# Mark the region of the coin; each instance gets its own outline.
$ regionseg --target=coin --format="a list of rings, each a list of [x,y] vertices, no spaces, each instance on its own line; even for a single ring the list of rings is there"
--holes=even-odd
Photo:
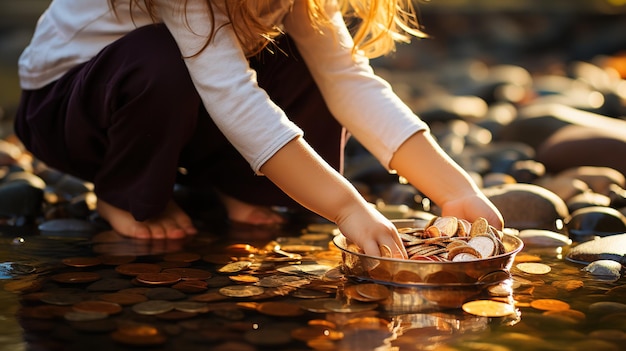
[[[235,282],[242,283],[255,283],[259,282],[260,278],[255,276],[240,274],[242,275],[237,275],[229,276],[229,279]]]
[[[571,307],[569,304],[563,301],[554,299],[539,299],[531,301],[530,306],[536,309],[550,311],[562,311],[567,310]]]
[[[219,289],[219,293],[225,296],[232,297],[250,297],[260,295],[264,293],[265,289],[261,287],[245,285],[233,285],[229,286],[226,286]]]
[[[164,273],[161,272],[157,273],[141,273],[136,276],[136,280],[141,283],[152,285],[171,285],[181,280],[181,278],[179,275],[171,273]]]
[[[200,280],[184,280],[172,285],[172,289],[173,288],[185,293],[198,293],[207,290],[208,286],[207,282]]]
[[[467,302],[462,305],[463,311],[474,315],[486,317],[502,317],[516,313],[515,312],[515,308],[513,305],[501,302],[490,300],[476,300],[474,301]]]
[[[568,310],[548,310],[542,313],[545,315],[552,316],[552,315],[562,317],[566,317],[571,318],[578,321],[582,321],[586,319],[586,315],[581,311],[570,309],[566,309]]]
[[[344,313],[348,313],[361,312],[373,310],[377,308],[379,304],[373,303],[349,303],[334,299],[324,303],[324,307],[331,311],[335,312]]]
[[[69,311],[64,314],[64,319],[68,321],[77,322],[93,321],[98,320],[106,319],[109,315],[108,313],[91,311]]]
[[[379,246],[380,254],[381,257],[385,258],[389,258],[393,257],[393,254],[391,249],[388,245],[384,244]]]
[[[212,291],[210,292],[205,293],[197,295],[196,295],[190,298],[191,301],[202,302],[212,302],[224,300],[228,298],[228,297],[221,293],[216,291]]]
[[[112,338],[117,342],[130,345],[139,346],[148,346],[159,345],[165,343],[167,339],[158,329],[152,326],[144,325],[139,325],[137,326],[125,326],[117,330],[111,334]]]
[[[390,292],[388,288],[380,284],[371,283],[367,284],[362,284],[356,285],[356,291],[362,296],[366,298],[370,299],[370,301],[377,301],[386,299],[390,296]]]
[[[62,259],[62,263],[63,263],[68,266],[75,267],[81,267],[79,268],[87,267],[91,267],[99,265],[103,262],[97,257],[69,257],[71,258],[66,258]]]
[[[91,301],[85,301],[79,302],[73,305],[72,308],[74,311],[83,312],[94,312],[105,313],[109,315],[120,313],[122,311],[122,307],[119,304],[105,301],[100,301],[95,300]]]
[[[147,301],[147,297],[140,294],[131,293],[115,292],[117,293],[112,293],[100,295],[99,297],[101,300],[116,303],[123,306],[126,305],[133,305],[142,302]]]
[[[276,316],[283,317],[289,316],[289,317],[302,315],[305,312],[298,305],[291,303],[276,301],[267,301],[259,304],[256,310],[260,313],[272,316]]]
[[[185,312],[200,313],[204,313],[209,311],[209,305],[206,303],[201,302],[185,301],[180,301],[178,302],[174,302],[174,309]]]
[[[298,289],[292,293],[292,296],[297,298],[306,299],[313,299],[326,298],[330,296],[330,294],[326,292],[310,289]]]
[[[174,309],[174,305],[172,302],[163,300],[151,300],[139,303],[132,306],[132,310],[138,314],[147,315],[154,315],[170,311]]]
[[[538,274],[536,275],[546,274],[550,272],[551,271],[551,267],[547,265],[542,263],[532,262],[525,262],[521,263],[517,263],[516,268],[523,272],[530,274]]]
[[[408,270],[401,270],[393,274],[393,281],[394,283],[403,284],[414,284],[422,282],[422,279],[419,274],[416,273]]]
[[[239,272],[248,268],[252,265],[252,262],[248,261],[235,261],[237,262],[232,262],[225,265],[218,269],[219,272],[224,273],[234,273]]]
[[[72,305],[79,302],[84,299],[79,295],[63,293],[48,293],[41,296],[40,301],[50,304],[55,305]]]
[[[211,278],[212,274],[206,270],[195,268],[169,268],[164,270],[161,272],[167,273],[171,273],[176,274],[180,276],[182,280],[205,280]]]
[[[69,272],[65,273],[61,273],[57,274],[51,276],[51,279],[56,282],[63,283],[87,283],[96,281],[102,278],[101,277],[100,274],[93,272]]]
[[[162,268],[158,264],[142,263],[128,263],[126,264],[121,264],[115,268],[116,272],[125,275],[132,276],[136,276],[143,273],[156,273],[160,272]]]

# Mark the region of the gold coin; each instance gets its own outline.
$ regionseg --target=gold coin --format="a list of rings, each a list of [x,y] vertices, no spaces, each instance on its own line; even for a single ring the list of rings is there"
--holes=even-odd
[[[532,262],[524,262],[516,265],[516,268],[523,272],[530,274],[533,274],[540,275],[549,273],[551,271],[551,267],[547,265],[542,263]]]
[[[381,257],[385,258],[389,258],[393,257],[391,248],[387,245],[384,244],[379,246],[380,254]]]
[[[244,274],[240,275],[229,276],[229,279],[235,282],[242,283],[255,283],[259,282],[260,278],[250,275],[242,275]]]
[[[61,273],[51,276],[51,279],[56,282],[63,283],[87,283],[96,281],[101,279],[100,273],[92,272],[68,272],[66,273]]]
[[[136,280],[141,283],[152,285],[171,285],[181,280],[181,278],[179,275],[171,273],[163,273],[142,273],[136,276]]]
[[[86,267],[91,267],[99,265],[103,262],[97,257],[72,257],[70,258],[66,258],[62,260],[62,264],[63,263],[68,266],[75,267],[83,268]]]
[[[462,309],[467,313],[479,316],[488,317],[502,317],[516,313],[515,312],[515,308],[513,305],[501,302],[490,300],[475,300],[463,304]]]
[[[225,296],[232,297],[249,297],[261,295],[265,292],[264,288],[256,286],[242,285],[234,285],[230,286],[223,287],[219,289],[219,293]]]
[[[252,265],[252,262],[248,261],[238,261],[230,263],[229,263],[225,265],[218,269],[219,272],[224,273],[234,273],[239,272],[248,268]]]
[[[73,305],[72,308],[74,311],[83,312],[96,312],[105,313],[111,315],[119,313],[122,311],[122,307],[116,303],[104,301],[85,301],[79,302]]]
[[[554,287],[568,291],[573,291],[581,288],[585,286],[584,285],[583,281],[579,280],[565,280],[563,281],[554,281],[552,284]]]
[[[563,301],[555,299],[538,299],[530,302],[530,306],[536,309],[548,311],[562,311],[570,309],[570,305]]]
[[[285,317],[289,317],[302,315],[305,311],[298,306],[298,305],[291,303],[275,301],[267,301],[259,304],[256,310],[260,313],[272,316]]]
[[[144,263],[129,263],[125,264],[121,264],[114,269],[119,273],[123,275],[134,276],[145,273],[157,273],[161,271],[162,267],[156,264]]]

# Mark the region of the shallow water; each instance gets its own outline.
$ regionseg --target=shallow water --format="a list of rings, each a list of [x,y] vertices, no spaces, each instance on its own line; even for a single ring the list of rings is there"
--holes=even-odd
[[[145,348],[167,350],[509,350],[621,350],[626,337],[625,278],[612,282],[597,279],[580,270],[584,266],[563,259],[568,248],[523,248],[510,271],[513,278],[504,280],[498,289],[487,289],[467,300],[500,301],[514,307],[514,313],[501,316],[485,310],[484,315],[467,313],[461,308],[415,308],[416,312],[393,312],[386,308],[389,304],[410,311],[416,300],[409,295],[393,293],[386,301],[357,301],[348,291],[350,286],[365,284],[346,277],[336,268],[341,261],[340,252],[329,243],[334,231],[330,225],[289,232],[238,232],[223,240],[206,233],[190,241],[160,245],[123,239],[112,233],[100,233],[95,238],[33,235],[27,236],[3,235],[0,239],[0,283],[5,288],[0,291],[0,349],[5,350],[128,350]],[[117,271],[121,260],[111,261],[112,256],[161,267],[162,271],[175,266],[210,271],[211,277],[202,281],[209,284],[192,292],[189,287],[174,287],[173,283],[156,284],[143,282]],[[138,302],[120,303],[121,310],[100,317],[82,313],[75,321],[71,312],[82,311],[79,302],[100,300],[118,291],[144,295],[144,299],[174,302],[189,301],[202,304],[203,310],[137,313]],[[96,282],[60,282],[60,274],[77,272],[97,273]],[[552,268],[548,274],[524,273],[516,267],[522,261],[539,262]],[[70,266],[68,258],[96,258],[109,261],[86,267]],[[301,257],[294,261],[272,251],[276,245]],[[234,261],[252,263],[244,268],[223,269],[226,263]],[[122,282],[124,286],[95,285],[106,281]],[[246,287],[233,292],[218,289],[231,286]],[[255,292],[259,286],[265,291],[260,295]],[[257,238],[246,241],[242,237]]]

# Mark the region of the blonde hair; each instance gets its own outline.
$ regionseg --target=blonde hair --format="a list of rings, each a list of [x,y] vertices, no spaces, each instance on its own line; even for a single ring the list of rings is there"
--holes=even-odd
[[[394,51],[396,42],[410,42],[412,37],[424,38],[428,36],[422,31],[412,0],[336,0],[340,7],[341,13],[347,21],[354,21],[356,30],[353,35],[354,42],[353,53],[360,52],[370,58],[382,56]],[[253,56],[263,50],[276,37],[283,32],[273,23],[264,23],[259,16],[270,8],[272,0],[205,0],[209,6],[209,15],[214,19],[213,5],[223,9],[227,15],[237,37],[248,56]],[[308,16],[314,28],[319,29],[330,26],[330,18],[324,9],[327,2],[333,0],[306,0]],[[142,0],[150,15],[154,15],[154,7],[153,0]],[[214,25],[205,45],[200,52],[208,45],[218,29]],[[131,0],[131,6],[136,5],[140,0]],[[116,0],[108,0],[113,4]]]

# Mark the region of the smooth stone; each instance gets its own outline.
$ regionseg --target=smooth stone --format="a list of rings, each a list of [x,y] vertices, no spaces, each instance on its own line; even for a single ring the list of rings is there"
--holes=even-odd
[[[48,234],[67,236],[74,236],[78,234],[92,234],[98,230],[97,226],[91,222],[86,220],[71,218],[62,218],[60,219],[54,219],[45,221],[38,226],[43,235]]]
[[[588,308],[590,313],[608,314],[626,312],[626,304],[617,302],[605,301],[601,301],[590,304]]]
[[[596,239],[582,243],[572,248],[567,255],[567,259],[578,262],[589,263],[599,260],[607,259],[626,264],[626,234],[620,234]]]
[[[487,188],[490,187],[497,186],[505,184],[513,184],[517,183],[516,179],[512,176],[508,174],[504,173],[489,173],[484,175],[482,179],[483,187]]]
[[[562,199],[566,201],[575,196],[590,190],[589,186],[583,180],[560,176],[543,176],[533,183],[554,193]]]
[[[20,157],[22,153],[21,149],[16,145],[6,140],[0,139],[0,165],[4,166],[13,164],[17,162]]]
[[[0,184],[0,215],[9,217],[18,216],[36,216],[41,213],[43,201],[44,193],[41,188],[34,186],[27,182],[17,181],[5,183]]]
[[[601,166],[582,166],[580,167],[575,167],[566,169],[558,173],[556,177],[561,177],[578,179],[584,182],[596,193],[607,195],[610,193],[612,186],[616,185],[622,188],[626,187],[626,176],[619,171],[613,168]]]
[[[608,196],[590,191],[589,191],[574,196],[565,201],[571,214],[578,210],[583,208],[590,207],[600,206],[601,207],[609,207],[611,203],[611,198]]]
[[[561,233],[556,232],[548,230],[534,229],[527,229],[519,231],[518,236],[523,241],[525,245],[534,246],[554,247],[558,247],[567,246],[572,244],[572,240],[567,236]]]
[[[521,160],[514,162],[511,168],[508,172],[518,183],[532,183],[545,175],[545,166],[541,163],[534,160]]]
[[[570,214],[566,221],[566,227],[570,237],[576,241],[585,241],[595,236],[603,237],[618,234],[626,233],[626,216],[617,210],[609,207],[599,206],[591,206],[579,209]]]
[[[536,103],[520,109],[518,118],[503,128],[498,135],[498,140],[513,142],[521,142],[531,147],[536,150],[558,131],[567,126],[575,125],[583,127],[587,130],[601,128],[608,131],[621,132],[623,138],[623,131],[626,125],[626,121],[624,121],[590,112],[585,111],[561,104],[555,103]],[[573,158],[579,155],[573,150],[566,150],[565,156],[575,156],[568,158]],[[549,164],[542,160],[535,158],[538,162],[543,162],[549,172],[551,168]],[[602,152],[606,154],[606,149]]]
[[[65,199],[70,200],[80,195],[93,191],[94,187],[92,183],[88,182],[76,177],[66,174],[64,174],[54,185],[54,189],[57,194]]]
[[[545,164],[548,171],[554,173],[573,167],[582,166],[601,166],[613,168],[626,175],[626,164],[623,159],[626,152],[626,120],[623,126],[613,129],[605,128],[574,125],[563,127],[548,138],[537,149],[536,160]]]
[[[534,159],[536,151],[529,146],[522,143],[514,142],[493,142],[488,145],[480,146],[467,146],[463,152],[463,157],[470,160],[481,159],[486,159],[489,163],[491,172],[500,173],[505,173],[509,171],[514,163],[520,160]]]
[[[519,183],[517,184],[505,184],[494,187],[484,188],[483,192],[494,204],[499,209],[503,216],[506,226],[520,230],[527,229],[544,229],[559,232],[561,229],[560,225],[569,214],[566,204],[560,197],[548,190],[536,185]]]
[[[599,260],[591,263],[583,268],[583,271],[589,272],[591,275],[604,277],[610,280],[618,280],[621,276],[622,267],[621,263],[611,260]]]
[[[3,183],[13,183],[18,182],[25,183],[31,186],[43,190],[46,186],[46,182],[38,176],[32,173],[24,171],[15,171],[17,172],[12,172],[7,175],[4,179]]]

